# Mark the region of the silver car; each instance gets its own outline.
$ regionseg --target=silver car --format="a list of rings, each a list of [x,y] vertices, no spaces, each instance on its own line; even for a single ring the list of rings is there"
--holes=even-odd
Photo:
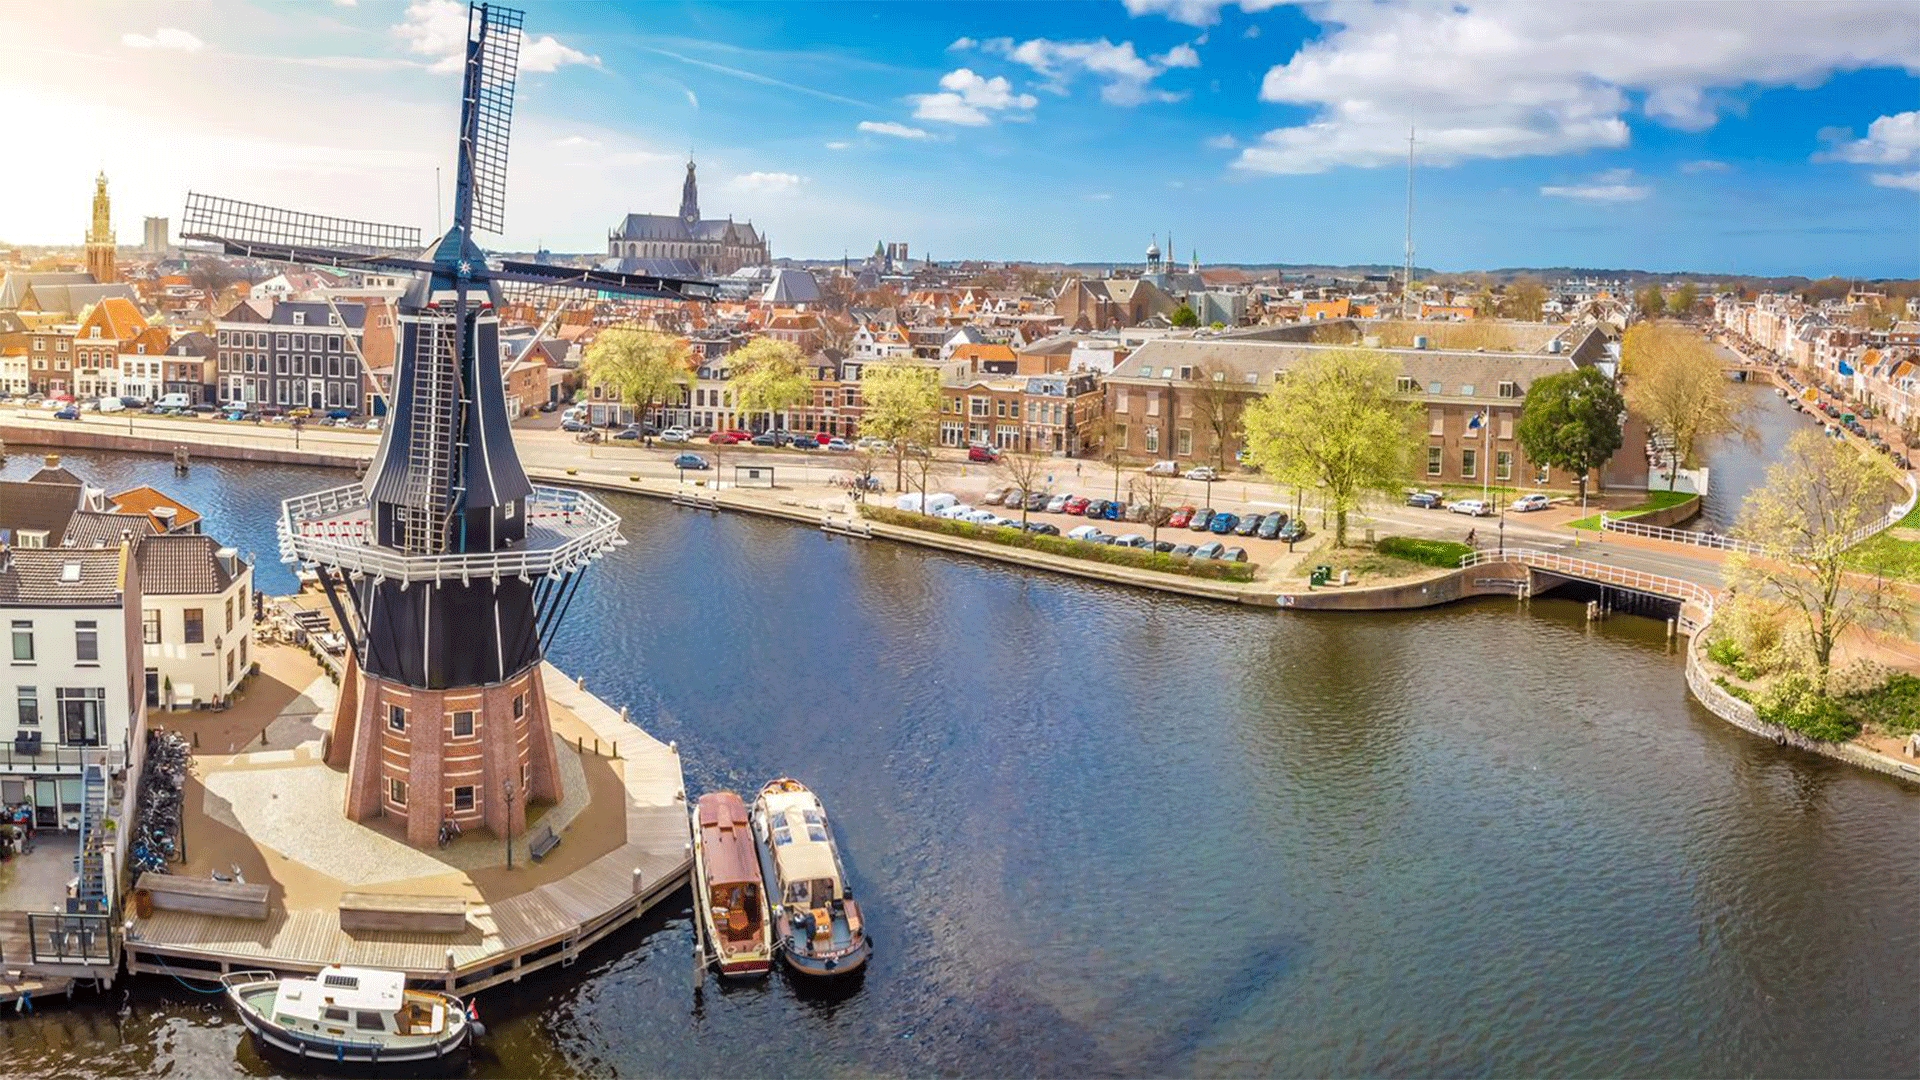
[[[1051,498],[1045,506],[1045,511],[1051,513],[1063,513],[1066,505],[1074,497],[1068,493],[1061,493]]]

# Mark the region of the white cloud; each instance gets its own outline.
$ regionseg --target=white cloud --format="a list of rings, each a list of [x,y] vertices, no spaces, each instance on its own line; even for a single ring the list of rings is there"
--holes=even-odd
[[[1208,138],[1204,142],[1205,146],[1212,149],[1234,149],[1240,145],[1238,140],[1232,134],[1222,134]]]
[[[403,20],[392,29],[411,53],[433,59],[429,70],[442,73],[459,71],[463,62],[468,28],[468,8],[456,0],[414,0],[406,9]],[[562,44],[550,35],[529,39],[523,35],[518,56],[518,69],[523,72],[549,72],[569,64],[600,65],[599,58]]]
[[[589,137],[575,134],[566,136],[557,140],[553,145],[563,148],[583,148],[588,149],[597,148],[602,145],[600,141]]]
[[[909,96],[909,100],[915,103],[915,118],[969,126],[982,126],[991,122],[990,112],[1010,112],[1009,119],[1020,118],[1010,114],[1031,110],[1039,103],[1032,94],[1015,93],[1009,80],[1002,76],[984,77],[967,68],[959,68],[944,75],[940,80],[941,92]]]
[[[699,100],[696,94],[691,88],[683,87],[683,91],[691,107],[697,110],[700,106]]]
[[[933,137],[928,130],[890,121],[860,121],[856,129],[862,132],[912,140],[926,140]]]
[[[1837,71],[1895,66],[1920,75],[1920,20],[1889,20],[1887,5],[1869,0],[1741,5],[1622,0],[1603,6],[1475,1],[1405,7],[1354,0],[1326,0],[1305,10],[1322,28],[1285,61],[1265,72],[1261,100],[1313,110],[1303,123],[1270,131],[1235,162],[1246,171],[1310,174],[1341,166],[1373,167],[1404,162],[1407,125],[1418,127],[1419,159],[1431,165],[1625,146],[1632,138],[1626,117],[1636,110],[1662,125],[1688,130],[1710,128],[1742,87],[1814,86]]]
[[[1902,189],[1920,192],[1920,169],[1905,173],[1875,173],[1871,175],[1871,182],[1876,186]]]
[[[1084,197],[1091,201],[1108,201],[1112,199],[1111,193],[1102,192],[1100,193],[1090,193]]]
[[[1601,174],[1584,183],[1568,185],[1550,185],[1539,188],[1542,196],[1567,198],[1595,202],[1626,202],[1643,200],[1651,194],[1651,186],[1635,182],[1634,172],[1629,169],[1615,169]]]
[[[1197,51],[1189,44],[1179,44],[1157,58],[1140,57],[1131,41],[1115,44],[1106,38],[1084,41],[1058,41],[1037,38],[1016,43],[1004,38],[982,42],[981,50],[998,54],[1027,67],[1047,81],[1041,88],[1064,95],[1072,78],[1082,73],[1102,81],[1101,98],[1109,103],[1126,106],[1182,100],[1184,93],[1164,90],[1151,84],[1170,68],[1195,68],[1200,63]]]
[[[1710,159],[1699,159],[1683,163],[1680,168],[1683,173],[1692,174],[1729,171],[1732,167],[1724,161]]]
[[[957,39],[948,46],[948,51],[961,51],[975,49],[980,43],[974,38],[964,36]]]
[[[1242,33],[1242,38],[1250,40],[1260,37],[1261,33],[1261,27],[1257,24],[1249,24]]]
[[[132,33],[124,34],[121,39],[123,46],[137,49],[168,50],[191,52],[199,50],[205,43],[195,35],[181,29],[164,27],[155,30],[151,35]]]
[[[736,176],[727,182],[727,187],[736,190],[767,194],[789,191],[808,182],[808,178],[797,174],[782,172],[763,172],[757,171]]]
[[[824,147],[830,150],[843,150],[848,148],[852,145],[846,141],[837,141],[825,142]]]
[[[1132,16],[1162,15],[1171,20],[1198,27],[1210,26],[1218,21],[1221,9],[1236,4],[1248,13],[1263,11],[1279,5],[1284,0],[1123,0],[1126,9]]]
[[[1880,116],[1869,125],[1866,137],[1851,141],[1852,130],[1848,128],[1826,128],[1821,131],[1822,140],[1835,144],[1831,149],[1815,155],[1815,159],[1879,165],[1894,164],[1920,159],[1920,110]]]

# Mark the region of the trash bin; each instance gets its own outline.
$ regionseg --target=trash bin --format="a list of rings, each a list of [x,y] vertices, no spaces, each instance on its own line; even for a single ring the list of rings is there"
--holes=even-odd
[[[135,911],[137,916],[142,919],[151,918],[153,911],[153,899],[151,890],[144,888],[134,889],[133,895]]]
[[[1327,585],[1332,577],[1332,568],[1327,565],[1317,565],[1312,569],[1310,577],[1310,585],[1319,586]]]

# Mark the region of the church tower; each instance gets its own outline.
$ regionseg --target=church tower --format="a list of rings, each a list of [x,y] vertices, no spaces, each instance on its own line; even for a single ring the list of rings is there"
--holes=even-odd
[[[92,207],[92,222],[86,237],[85,252],[86,266],[97,282],[103,284],[117,281],[116,244],[110,221],[110,201],[107,189],[107,179],[102,171],[97,177]]]
[[[697,189],[695,162],[690,158],[687,164],[686,175],[683,185],[682,199],[679,214],[682,221],[690,228],[700,220]]]

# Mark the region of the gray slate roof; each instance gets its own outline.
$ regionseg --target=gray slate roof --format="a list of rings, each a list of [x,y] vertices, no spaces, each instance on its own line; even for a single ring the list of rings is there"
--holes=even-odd
[[[117,545],[124,534],[130,534],[137,539],[151,536],[155,531],[153,521],[148,516],[105,511],[79,510],[72,515],[65,530],[63,542],[66,546],[82,548],[107,547]]]
[[[23,304],[31,287],[37,284],[44,284],[52,286],[94,284],[94,279],[89,272],[41,272],[13,271],[0,277],[0,308],[17,309]]]

